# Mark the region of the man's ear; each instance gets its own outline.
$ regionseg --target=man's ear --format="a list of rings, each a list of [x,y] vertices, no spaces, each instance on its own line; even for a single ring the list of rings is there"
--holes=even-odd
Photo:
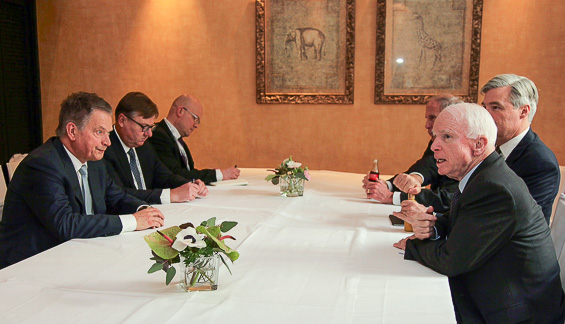
[[[71,141],[75,141],[77,137],[78,128],[74,122],[68,122],[66,126],[66,132],[68,137]]]
[[[475,143],[474,152],[475,155],[480,155],[484,153],[486,149],[488,142],[487,138],[484,136],[480,136],[476,139]]]
[[[528,117],[530,113],[531,109],[530,105],[524,105],[519,108],[520,112],[520,118],[528,118]]]
[[[124,114],[119,114],[117,118],[116,123],[117,124],[122,128],[124,127],[126,120],[126,118]]]

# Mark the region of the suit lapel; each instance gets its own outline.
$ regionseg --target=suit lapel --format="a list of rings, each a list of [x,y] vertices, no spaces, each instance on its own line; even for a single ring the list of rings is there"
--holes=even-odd
[[[180,161],[182,166],[184,166],[184,161],[183,161],[181,153],[177,145],[178,141],[173,135],[170,129],[166,123],[165,120],[163,120],[159,123],[167,135],[171,140],[174,144],[173,147],[178,160]],[[192,158],[191,154],[186,143],[182,139],[181,144],[181,145],[185,151],[186,155],[187,155],[188,159],[189,166],[191,170],[194,169],[194,162]]]
[[[136,188],[131,170],[128,159],[126,155],[127,154],[124,149],[115,131],[110,131],[110,137],[112,145],[107,149],[113,149],[114,152],[118,161],[119,166],[122,170],[115,170],[123,174],[124,174],[129,183],[124,185],[125,187]]]
[[[535,134],[530,128],[529,130],[524,137],[518,144],[506,159],[506,163],[510,166],[512,166],[517,159],[521,156],[523,152],[531,143],[535,138]]]
[[[88,175],[91,195],[92,197],[93,210],[94,214],[103,213],[105,212],[105,203],[104,191],[101,185],[100,181],[101,177],[100,170],[96,166],[96,162],[88,162]]]
[[[83,197],[81,187],[79,183],[77,175],[71,160],[59,138],[54,138],[54,145],[61,159],[64,168],[64,172],[67,177],[68,178],[74,193],[75,198],[79,205],[82,213],[86,214],[85,206]]]

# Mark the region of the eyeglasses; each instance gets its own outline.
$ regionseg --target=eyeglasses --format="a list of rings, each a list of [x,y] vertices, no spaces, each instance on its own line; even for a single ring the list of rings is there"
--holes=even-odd
[[[125,118],[126,117],[138,125],[142,128],[142,132],[144,133],[148,131],[149,130],[154,131],[154,130],[157,126],[156,124],[150,125],[143,125],[136,121],[128,115],[124,114]]]
[[[199,117],[190,111],[185,107],[182,107],[182,109],[186,110],[194,119],[195,124],[198,125],[200,124],[200,117]]]

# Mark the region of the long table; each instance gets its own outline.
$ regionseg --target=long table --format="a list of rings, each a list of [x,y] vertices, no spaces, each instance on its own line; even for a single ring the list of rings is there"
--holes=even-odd
[[[304,196],[296,198],[280,197],[277,187],[263,180],[269,173],[263,169],[242,169],[241,177],[250,183],[246,186],[211,186],[209,196],[189,203],[157,205],[166,216],[165,228],[189,221],[195,224],[214,216],[220,221],[233,220],[240,223],[229,233],[238,239],[228,244],[240,252],[240,259],[230,266],[233,276],[222,266],[217,291],[185,293],[177,284],[177,277],[170,286],[165,285],[164,272],[148,274],[151,253],[143,238],[150,230],[93,239],[74,239],[0,271],[0,323],[215,323],[330,323],[455,323],[447,278],[415,262],[403,260],[403,255],[391,245],[407,235],[402,228],[390,225],[388,215],[399,207],[379,204],[366,198],[361,187],[362,174],[311,170],[312,180],[306,183]]]

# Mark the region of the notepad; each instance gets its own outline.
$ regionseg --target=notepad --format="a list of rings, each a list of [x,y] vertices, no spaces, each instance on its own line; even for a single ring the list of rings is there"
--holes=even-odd
[[[248,181],[244,179],[233,179],[229,180],[225,180],[217,182],[212,182],[208,185],[213,186],[244,186],[248,185]]]

